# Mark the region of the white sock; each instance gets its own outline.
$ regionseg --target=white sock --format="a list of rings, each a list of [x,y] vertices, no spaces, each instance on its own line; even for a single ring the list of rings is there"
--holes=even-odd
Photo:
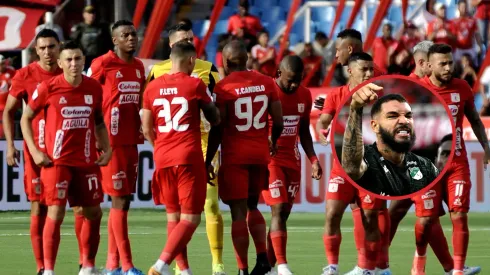
[[[193,275],[193,274],[190,268],[182,271],[181,270],[181,275]]]
[[[158,259],[154,266],[153,266],[156,271],[160,273],[164,273],[164,272],[168,271],[168,269],[169,265],[163,261],[159,259]]]
[[[55,275],[54,271],[52,270],[45,270],[43,274],[46,275]]]
[[[338,268],[338,265],[336,264],[329,264],[329,266],[331,266],[335,268]]]

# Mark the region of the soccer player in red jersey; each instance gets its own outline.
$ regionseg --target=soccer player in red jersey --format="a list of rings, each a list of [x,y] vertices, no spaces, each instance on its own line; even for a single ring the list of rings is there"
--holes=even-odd
[[[429,48],[434,44],[434,42],[427,40],[419,42],[417,45],[415,45],[412,51],[415,64],[415,68],[413,72],[408,76],[415,79],[420,79],[428,75],[430,75],[431,72],[428,65],[428,58],[427,56]]]
[[[206,86],[202,80],[190,76],[195,66],[196,50],[192,44],[186,41],[182,41],[173,45],[171,51],[172,68],[170,72],[159,77],[149,83],[145,90],[143,102],[143,120],[142,125],[144,135],[155,148],[154,156],[156,168],[153,178],[152,191],[155,204],[166,204],[168,235],[167,242],[157,262],[150,268],[149,275],[170,275],[169,266],[179,253],[185,249],[200,222],[205,203],[207,179],[203,156],[201,148],[200,118],[200,110],[202,110],[207,120],[213,125],[219,124],[220,120],[218,109],[214,105]],[[192,274],[190,268],[184,269],[179,265],[182,275]]]
[[[126,274],[130,275],[143,273],[134,267],[128,233],[128,211],[130,207],[131,194],[135,192],[138,166],[138,151],[137,144],[143,144],[144,138],[140,131],[141,121],[139,114],[140,108],[140,96],[145,80],[143,63],[133,56],[138,44],[138,39],[136,31],[131,21],[121,20],[114,23],[112,30],[113,41],[115,49],[93,60],[87,75],[97,80],[103,86],[103,109],[105,125],[109,125],[109,137],[113,153],[112,158],[107,166],[101,168],[102,176],[102,185],[104,193],[111,196],[112,205],[108,220],[108,254],[106,266],[106,273],[110,275]],[[121,257],[122,268],[118,265]]]
[[[304,150],[312,165],[312,178],[319,180],[322,175],[322,170],[314,149],[310,129],[310,113],[312,106],[311,91],[300,84],[302,80],[304,66],[300,56],[286,56],[279,65],[278,77],[275,81],[277,93],[281,102],[284,124],[284,129],[281,136],[277,142],[278,148],[277,152],[269,164],[269,188],[262,192],[265,202],[271,207],[272,215],[270,230],[268,237],[268,255],[271,266],[278,264],[277,270],[279,275],[293,275],[287,264],[286,255],[287,233],[286,223],[292,209],[295,197],[300,188],[301,176],[301,158],[297,144],[298,136]],[[269,121],[271,126],[273,121]]]
[[[41,171],[41,179],[43,186],[43,194],[48,210],[45,226],[43,231],[44,275],[53,275],[60,239],[60,228],[64,218],[67,200],[72,206],[81,207],[85,217],[82,228],[83,262],[79,275],[99,274],[95,266],[95,260],[100,239],[99,231],[102,214],[100,206],[103,196],[100,184],[100,166],[108,165],[112,152],[102,114],[102,88],[97,81],[82,75],[84,63],[84,57],[80,46],[75,42],[67,41],[61,47],[58,63],[64,73],[41,83],[33,94],[23,114],[21,121],[21,127],[24,139],[36,165],[43,167]],[[32,122],[38,113],[44,109],[45,127],[45,148],[41,149],[37,146],[33,133]],[[97,157],[96,141],[102,153]]]
[[[357,249],[358,247],[358,265],[350,274],[363,274],[364,270],[370,271],[376,269],[376,255],[380,248],[375,246],[368,252],[369,248],[373,247],[372,243],[380,240],[369,241],[364,239],[364,234],[369,235],[376,235],[374,231],[379,231],[378,222],[378,212],[383,211],[382,217],[384,218],[385,206],[385,202],[381,200],[373,198],[363,192],[358,192],[355,187],[344,180],[340,173],[341,165],[335,160],[330,176],[326,197],[326,216],[324,237],[323,237],[327,259],[329,265],[323,269],[323,274],[328,275],[334,275],[339,274],[339,256],[340,246],[342,238],[340,225],[343,214],[347,206],[356,201],[360,208],[355,205],[350,205],[353,211],[354,223],[354,233]],[[351,54],[348,62],[349,84],[338,88],[329,94],[320,119],[319,126],[321,143],[327,146],[328,142],[325,132],[329,128],[336,113],[352,90],[363,82],[372,78],[374,74],[374,65],[372,57],[368,54],[363,52],[358,52]],[[362,211],[370,226],[364,228],[362,221],[363,217]],[[384,272],[388,272],[387,267],[383,267]]]
[[[256,72],[246,70],[247,56],[246,46],[240,41],[233,41],[226,45],[223,51],[223,59],[225,72],[227,76],[215,86],[216,103],[220,111],[222,123],[219,127],[213,127],[210,131],[206,162],[209,172],[213,171],[212,160],[220,144],[222,164],[218,173],[219,183],[219,195],[223,202],[230,206],[232,217],[231,233],[239,270],[239,274],[248,275],[248,262],[249,230],[255,243],[257,254],[257,264],[250,274],[262,275],[271,271],[266,252],[266,223],[261,213],[257,208],[260,192],[268,186],[268,167],[270,154],[274,155],[277,149],[277,141],[283,131],[283,121],[281,105],[273,79]],[[270,139],[267,112],[272,117],[272,126]]]
[[[12,85],[10,89],[3,115],[3,124],[5,136],[7,143],[7,151],[6,158],[8,166],[17,166],[20,161],[20,155],[14,144],[14,116],[23,100],[26,104],[40,83],[62,73],[62,70],[58,67],[57,60],[59,53],[59,40],[57,35],[53,30],[45,29],[38,33],[35,39],[36,47],[36,52],[40,60],[32,63],[16,72],[16,74],[12,79]],[[41,203],[42,191],[40,176],[41,168],[35,164],[27,147],[24,141],[23,159],[24,157],[24,186],[27,197],[31,203],[31,218],[30,229],[31,243],[36,261],[37,271],[40,275],[44,267],[43,258],[43,230],[47,213],[47,207]],[[41,149],[45,149],[44,130],[45,122],[43,112],[40,112],[32,121],[33,134],[37,148]]]
[[[462,134],[462,127],[464,116],[468,120],[476,136],[480,142],[485,152],[484,161],[485,166],[490,162],[490,149],[484,126],[476,109],[474,103],[474,96],[471,88],[466,81],[452,77],[454,66],[451,46],[444,44],[434,44],[429,50],[428,56],[429,60],[429,66],[432,72],[431,76],[427,76],[420,81],[426,84],[441,95],[451,110],[456,124],[456,145],[454,157],[450,167],[444,178],[443,186],[446,190],[446,198],[453,226],[453,234],[452,238],[453,242],[454,275],[463,275],[469,239],[468,220],[467,214],[469,210],[471,185],[469,164]]]

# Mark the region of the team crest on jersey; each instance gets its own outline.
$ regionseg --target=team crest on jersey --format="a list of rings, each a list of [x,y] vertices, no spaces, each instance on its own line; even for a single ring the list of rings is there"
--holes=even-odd
[[[305,109],[305,105],[303,103],[299,103],[298,106],[298,112],[303,113]]]
[[[93,100],[92,95],[86,95],[84,96],[85,100],[85,103],[88,104],[93,104]]]
[[[412,178],[416,180],[419,180],[423,178],[423,177],[422,173],[418,167],[412,167],[414,168],[409,168],[409,173]]]
[[[136,70],[136,74],[138,78],[141,78],[141,74],[139,70],[137,68]]]
[[[60,97],[59,104],[67,104],[67,102],[65,98],[66,97],[61,96],[63,97]]]
[[[123,76],[121,72],[119,71],[117,71],[116,76],[116,78],[122,78]]]
[[[460,102],[460,94],[458,93],[451,93],[451,101],[457,103],[455,102]]]

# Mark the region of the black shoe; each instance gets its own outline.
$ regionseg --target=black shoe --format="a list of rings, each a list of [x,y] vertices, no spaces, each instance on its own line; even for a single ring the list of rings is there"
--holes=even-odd
[[[79,264],[79,272],[82,268],[82,264]]]
[[[241,269],[243,270],[239,270],[238,275],[249,275],[248,269]]]
[[[44,268],[41,268],[37,274],[38,275],[43,275],[44,273]]]
[[[272,268],[268,260],[267,255],[266,253],[262,253],[257,255],[257,259],[256,264],[250,275],[264,275],[272,270]]]

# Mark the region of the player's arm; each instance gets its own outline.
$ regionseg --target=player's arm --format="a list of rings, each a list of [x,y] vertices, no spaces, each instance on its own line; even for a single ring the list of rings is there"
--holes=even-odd
[[[206,157],[206,167],[210,166],[222,141],[222,129],[223,121],[226,121],[227,116],[227,112],[226,105],[222,103],[218,104],[216,110],[219,116],[219,124],[212,125],[208,137],[208,143]]]
[[[93,60],[87,72],[87,76],[92,78],[96,80],[102,85],[104,84],[105,80],[105,75],[102,62],[102,58],[98,58],[94,60]]]
[[[367,168],[367,164],[363,161],[364,153],[364,147],[362,135],[362,118],[363,108],[355,108],[351,105],[347,122],[346,128],[344,133],[342,149],[342,166],[347,174],[351,179],[355,181],[362,177],[362,175],[366,172]]]
[[[148,140],[152,146],[154,146],[155,138],[154,123],[152,109],[152,105],[151,100],[149,96],[149,90],[151,89],[147,89],[145,94],[144,92],[143,97],[143,106],[141,110],[140,111],[142,118],[141,126],[142,128],[143,134],[146,140]]]
[[[282,106],[280,100],[275,100],[270,103],[269,108],[269,113],[272,119],[273,124],[272,127],[271,134],[271,138],[272,146],[275,148],[277,141],[281,135],[284,127],[284,124],[282,110]]]
[[[103,98],[101,96],[100,101],[100,106],[96,109],[94,113],[95,125],[95,137],[98,144],[99,149],[101,149],[102,153],[99,157],[95,163],[100,166],[106,166],[110,160],[112,156],[112,149],[110,145],[109,137],[107,129],[104,120],[101,103]],[[100,86],[101,92],[100,90],[100,95],[102,95],[102,89]]]
[[[469,122],[475,135],[482,146],[486,154],[488,155],[490,154],[490,150],[488,138],[486,133],[486,129],[477,111],[473,100],[468,100],[465,105],[464,109],[465,115]]]
[[[322,142],[323,143],[327,143],[326,137],[327,137],[330,126],[333,119],[333,116],[330,114],[322,113],[317,123],[316,128],[318,134]]]
[[[17,166],[17,164],[20,160],[20,156],[19,153],[15,147],[14,142],[14,120],[15,114],[19,106],[19,102],[16,97],[9,94],[7,100],[4,110],[2,120],[3,118],[3,127],[5,138],[7,142],[7,155],[6,153],[7,164],[10,166]]]
[[[301,118],[299,128],[299,136],[302,147],[305,153],[308,157],[312,166],[312,177],[318,180],[322,177],[322,169],[320,165],[319,161],[314,150],[313,141],[310,130],[310,112],[307,112],[304,117]],[[307,106],[307,110],[311,110],[311,105]]]

